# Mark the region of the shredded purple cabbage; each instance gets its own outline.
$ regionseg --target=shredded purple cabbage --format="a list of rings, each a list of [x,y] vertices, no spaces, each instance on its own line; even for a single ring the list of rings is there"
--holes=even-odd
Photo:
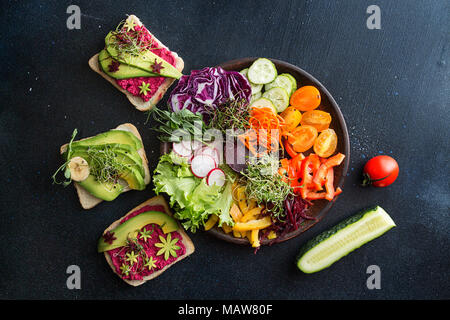
[[[206,67],[200,70],[193,70],[190,75],[185,75],[181,77],[177,85],[171,93],[168,101],[171,109],[175,112],[186,108],[194,113],[205,113],[209,110],[214,109],[219,105],[231,99],[245,99],[250,102],[251,94],[251,88],[247,78],[238,72],[232,71],[226,71],[220,67]]]

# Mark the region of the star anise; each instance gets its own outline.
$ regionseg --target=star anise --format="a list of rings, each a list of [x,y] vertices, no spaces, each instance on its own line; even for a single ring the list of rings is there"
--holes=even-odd
[[[156,58],[155,57],[155,61],[152,66],[152,71],[155,73],[159,73],[162,71],[160,70],[164,68],[162,65],[162,62],[160,62],[158,63]]]
[[[116,237],[114,237],[114,232],[107,231],[104,235],[103,233],[103,238],[106,243],[111,244],[116,240]]]
[[[120,63],[115,60],[112,60],[111,64],[108,65],[108,68],[109,72],[115,72],[119,70]]]

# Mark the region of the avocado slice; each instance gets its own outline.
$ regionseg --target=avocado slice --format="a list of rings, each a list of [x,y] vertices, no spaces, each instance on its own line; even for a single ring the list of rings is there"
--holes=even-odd
[[[131,165],[126,165],[127,168],[120,174],[120,178],[126,181],[127,182],[129,187],[134,190],[144,190],[146,186],[145,182],[143,177],[138,170]]]
[[[160,57],[149,50],[145,51],[138,55],[133,55],[129,53],[125,52],[119,52],[110,44],[114,42],[113,35],[110,31],[105,39],[106,49],[112,58],[122,63],[127,64],[131,66],[136,67],[148,72],[153,72],[153,66],[155,62],[159,64],[161,68],[160,72],[158,72],[158,76],[179,79],[182,75],[182,73],[169,63]]]
[[[108,131],[89,138],[72,142],[71,147],[74,148],[78,146],[88,146],[113,143],[120,144],[124,144],[132,146],[135,150],[139,150],[143,147],[142,143],[135,135],[130,132],[122,130],[114,129],[109,131]]]
[[[89,149],[102,150],[109,148],[113,151],[117,158],[120,163],[127,164],[131,165],[138,170],[142,177],[145,177],[145,171],[143,166],[142,159],[138,153],[134,148],[129,145],[121,144],[106,144],[102,145],[82,146],[72,146],[72,150],[73,154],[84,154],[78,156],[85,157]],[[63,156],[67,159],[67,151]]]
[[[144,190],[146,186],[144,178],[145,174],[144,175],[140,174],[143,169],[142,165],[137,169],[134,162],[130,161],[130,163],[121,162],[124,166],[123,170],[124,171],[120,172],[119,178],[125,180],[130,188],[134,190]],[[92,165],[92,160],[86,150],[82,150],[79,146],[74,148],[72,146],[72,151],[71,158],[76,156],[84,158],[88,162],[91,167]],[[93,194],[93,195],[102,199],[102,195],[98,196],[97,194]],[[130,158],[123,158],[128,161]]]
[[[121,194],[123,190],[123,186],[118,183],[114,184],[110,183],[99,183],[93,175],[89,175],[87,179],[83,181],[77,183],[89,192],[89,193],[98,198],[107,201],[111,201]]]
[[[100,237],[98,244],[98,252],[103,252],[124,246],[127,242],[128,235],[136,231],[140,230],[147,225],[153,223],[161,226],[162,230],[165,234],[178,230],[178,225],[175,219],[162,212],[156,211],[147,211],[140,214],[129,219],[115,228],[109,231],[110,238],[109,239],[104,236]]]
[[[111,57],[107,50],[103,49],[99,54],[98,59],[99,59],[99,63],[103,71],[109,76],[116,79],[126,79],[140,77],[158,77],[161,75],[140,69],[127,64],[121,63]],[[115,72],[110,72],[109,67],[113,61],[117,61],[120,64],[118,68]]]

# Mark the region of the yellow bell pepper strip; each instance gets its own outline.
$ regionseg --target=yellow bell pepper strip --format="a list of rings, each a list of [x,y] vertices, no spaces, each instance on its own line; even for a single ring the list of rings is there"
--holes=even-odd
[[[259,229],[263,229],[269,227],[272,223],[272,219],[268,216],[265,217],[260,219],[255,220],[251,220],[247,222],[238,222],[234,225],[233,230],[240,231],[240,232],[245,231]]]
[[[231,231],[233,232],[233,236],[237,238],[241,238],[243,237],[241,233],[241,232],[235,230]]]
[[[205,231],[212,229],[217,222],[219,218],[217,215],[213,214],[212,214],[206,222],[204,226],[205,227]]]
[[[230,214],[234,221],[235,222],[239,222],[243,215],[239,207],[234,202],[230,210]]]
[[[240,222],[248,222],[248,221],[257,219],[257,217],[261,212],[263,208],[261,207],[256,207],[246,212],[248,213],[244,214],[240,220]]]
[[[260,246],[259,235],[259,230],[257,229],[255,229],[251,231],[251,237],[250,235],[252,247],[258,247]]]
[[[271,230],[267,236],[267,239],[271,240],[276,238],[277,237],[276,233],[272,230],[272,232]]]
[[[248,204],[248,205],[247,209],[250,210],[257,207],[257,201],[254,199],[249,199]]]
[[[226,234],[231,233],[232,231],[232,227],[231,227],[226,224],[222,224],[222,228]]]

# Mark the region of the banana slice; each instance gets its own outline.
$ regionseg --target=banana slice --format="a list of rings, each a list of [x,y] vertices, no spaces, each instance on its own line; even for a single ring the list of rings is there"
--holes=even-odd
[[[80,157],[73,157],[69,162],[68,166],[70,171],[72,181],[73,180],[79,182],[85,180],[89,176],[90,172],[89,165],[87,161],[84,158]]]

